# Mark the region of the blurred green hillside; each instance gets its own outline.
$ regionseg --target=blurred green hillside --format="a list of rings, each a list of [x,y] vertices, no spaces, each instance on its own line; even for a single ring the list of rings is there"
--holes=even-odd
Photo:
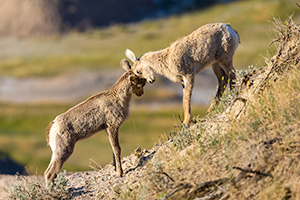
[[[299,20],[300,9],[296,5],[297,0],[254,0],[250,1],[239,1],[231,3],[215,5],[204,10],[200,10],[180,15],[152,21],[145,21],[135,24],[118,24],[102,29],[91,30],[83,33],[74,32],[69,34],[54,37],[22,38],[0,38],[0,67],[1,75],[6,75],[22,77],[35,76],[50,76],[80,68],[101,70],[119,67],[119,62],[124,56],[125,49],[129,48],[139,55],[149,51],[162,49],[166,47],[172,42],[179,38],[188,34],[199,27],[205,24],[215,22],[221,22],[230,23],[239,33],[241,40],[241,44],[237,50],[234,59],[234,64],[238,69],[245,68],[249,65],[261,65],[264,61],[263,56],[267,56],[266,51],[274,52],[274,47],[267,48],[271,40],[269,34],[271,33],[270,22],[274,16],[284,18],[293,13],[295,16],[295,21]]]

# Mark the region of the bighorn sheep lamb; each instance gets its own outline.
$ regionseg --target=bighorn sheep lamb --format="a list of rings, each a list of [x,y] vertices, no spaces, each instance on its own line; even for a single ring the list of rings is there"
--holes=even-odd
[[[118,176],[122,176],[122,169],[120,156],[121,150],[118,139],[119,129],[121,125],[128,116],[129,110],[129,104],[133,93],[140,97],[143,93],[143,88],[146,82],[146,80],[135,75],[132,71],[128,61],[122,59],[121,65],[126,71],[112,87],[108,90],[95,95],[80,103],[64,113],[57,116],[49,125],[47,129],[47,141],[50,146],[52,151],[52,155],[50,163],[44,174],[46,182],[53,181],[57,174],[61,169],[65,161],[69,158],[73,151],[76,142],[82,139],[85,139],[102,130],[107,132],[113,152],[113,157]]]
[[[153,83],[155,81],[154,72],[162,75],[174,82],[180,82],[183,86],[183,97],[184,119],[184,123],[187,127],[191,119],[191,98],[195,75],[207,66],[212,65],[213,70],[219,82],[217,94],[208,111],[209,112],[218,99],[221,97],[229,80],[231,89],[235,77],[235,70],[233,66],[233,55],[240,42],[238,34],[230,25],[222,23],[215,23],[202,26],[190,34],[174,42],[168,47],[165,49],[153,52],[149,52],[143,55],[139,58],[136,58],[135,54],[129,49],[125,50],[125,55],[134,63],[132,68],[135,74],[146,79],[149,83]]]

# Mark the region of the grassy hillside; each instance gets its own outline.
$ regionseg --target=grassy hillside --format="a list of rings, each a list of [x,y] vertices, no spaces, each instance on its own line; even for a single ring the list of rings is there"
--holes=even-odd
[[[274,53],[274,47],[267,48],[270,41],[268,34],[272,32],[268,22],[272,20],[273,16],[286,18],[287,14],[294,13],[297,17],[300,12],[296,5],[297,0],[256,0],[252,1],[239,1],[227,4],[220,4],[207,9],[170,17],[153,21],[144,21],[138,24],[116,25],[103,29],[93,30],[83,33],[73,33],[56,37],[46,38],[0,38],[0,71],[2,75],[8,75],[24,77],[33,76],[49,76],[80,68],[93,69],[101,70],[118,67],[121,59],[124,58],[124,52],[126,48],[131,48],[138,56],[148,51],[161,49],[166,47],[172,42],[179,38],[192,32],[192,31],[205,24],[215,22],[221,22],[230,23],[239,33],[242,42],[234,58],[234,63],[237,68],[244,69],[250,65],[261,66],[264,61],[262,55],[266,56],[266,50]],[[300,19],[295,16],[295,20]]]

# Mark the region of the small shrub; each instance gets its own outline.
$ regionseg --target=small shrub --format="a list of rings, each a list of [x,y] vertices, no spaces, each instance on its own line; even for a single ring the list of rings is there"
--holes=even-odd
[[[188,128],[183,124],[183,126],[182,130],[175,132],[171,133],[173,145],[178,149],[181,150],[188,145],[194,140],[194,136]]]
[[[68,179],[66,177],[66,171],[65,171],[62,173],[57,175],[57,177],[55,178],[53,183],[50,183],[47,189],[50,190],[50,195],[56,198],[61,199],[70,199],[71,197],[71,195],[69,189],[67,187],[68,183]]]
[[[66,177],[65,172],[61,174],[58,174],[57,178],[56,179],[55,178],[53,183],[50,183],[48,187],[46,187],[40,182],[42,181],[34,180],[30,179],[25,176],[17,176],[17,180],[21,182],[20,184],[13,184],[13,189],[9,191],[7,191],[10,195],[10,199],[19,200],[23,200],[42,199],[46,200],[55,199],[59,199],[64,200],[71,199],[71,194],[68,188],[67,187],[68,183],[68,179]]]

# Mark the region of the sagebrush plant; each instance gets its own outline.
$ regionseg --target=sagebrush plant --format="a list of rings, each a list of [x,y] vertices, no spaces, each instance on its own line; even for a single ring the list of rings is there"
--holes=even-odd
[[[170,134],[172,138],[172,142],[174,146],[175,147],[180,150],[181,150],[188,145],[194,140],[194,136],[187,127],[183,124],[182,123],[183,128],[180,130],[176,132],[173,132]]]
[[[72,196],[70,191],[68,187],[68,180],[66,177],[66,173],[65,171],[62,173],[58,174],[54,180],[55,181],[50,183],[47,187],[41,183],[41,181],[36,178],[35,180],[29,178],[29,177],[17,175],[17,180],[21,183],[17,184],[13,184],[13,188],[11,190],[7,191],[10,195],[10,199],[21,200],[43,199],[47,200],[54,199],[60,199],[64,200],[71,199]]]
[[[67,199],[71,198],[71,194],[68,187],[68,179],[66,177],[66,171],[65,171],[62,173],[58,174],[54,181],[49,184],[48,189],[50,189],[50,194],[60,199]]]

